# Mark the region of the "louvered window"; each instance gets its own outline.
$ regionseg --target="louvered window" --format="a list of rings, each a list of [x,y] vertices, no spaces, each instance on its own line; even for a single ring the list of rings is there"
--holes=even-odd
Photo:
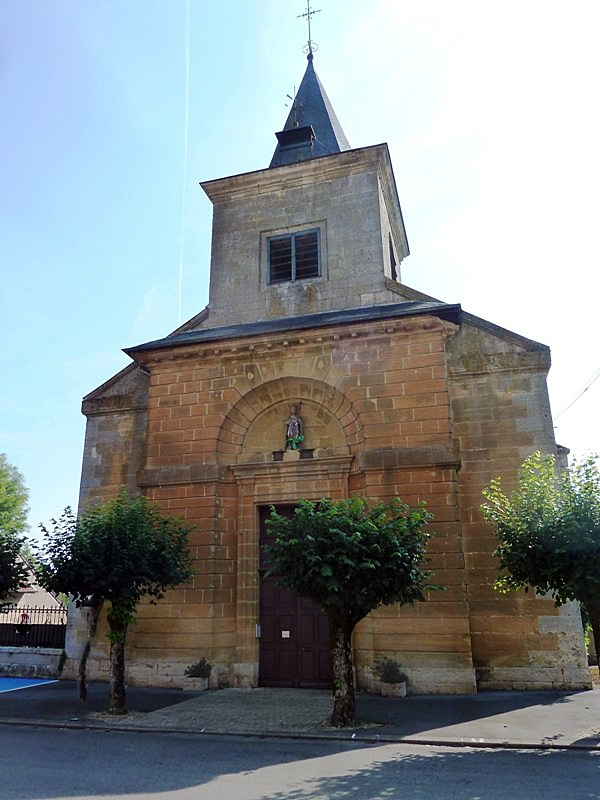
[[[319,230],[312,230],[268,238],[269,284],[300,280],[318,276],[320,272],[319,243]]]

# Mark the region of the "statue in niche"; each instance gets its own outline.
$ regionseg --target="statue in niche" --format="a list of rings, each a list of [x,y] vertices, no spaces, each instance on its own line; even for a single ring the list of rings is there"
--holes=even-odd
[[[302,421],[299,415],[299,408],[297,404],[293,404],[289,406],[289,415],[285,421],[285,450],[299,450],[304,439]]]

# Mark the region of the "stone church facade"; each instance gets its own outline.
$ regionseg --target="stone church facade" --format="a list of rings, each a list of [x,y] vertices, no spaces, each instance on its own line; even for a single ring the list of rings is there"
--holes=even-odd
[[[142,605],[138,623],[128,634],[128,681],[133,684],[180,686],[184,668],[204,655],[214,664],[213,685],[325,686],[329,680],[326,636],[319,610],[288,593],[283,595],[263,577],[259,548],[267,506],[289,509],[300,499],[341,498],[356,494],[386,501],[398,496],[411,505],[423,499],[435,517],[429,551],[436,581],[446,587],[415,607],[381,607],[358,625],[353,642],[358,684],[367,687],[374,663],[386,656],[401,662],[413,693],[466,693],[495,688],[584,688],[590,681],[577,606],[558,608],[533,592],[501,597],[490,587],[497,574],[494,535],[479,513],[482,487],[497,474],[512,482],[519,463],[534,450],[557,453],[546,383],[551,358],[548,348],[403,285],[399,268],[409,250],[387,145],[351,149],[314,69],[312,56],[269,168],[201,184],[214,206],[209,305],[169,337],[128,349],[132,364],[83,399],[83,413],[87,416],[80,508],[111,498],[121,486],[145,494],[195,527],[190,539],[196,573],[191,583],[169,592],[157,606]],[[73,671],[83,640],[84,618],[72,614],[65,675]],[[286,449],[285,422],[293,405],[297,407],[305,436],[298,449]],[[87,666],[91,678],[107,677],[108,644],[98,637]]]

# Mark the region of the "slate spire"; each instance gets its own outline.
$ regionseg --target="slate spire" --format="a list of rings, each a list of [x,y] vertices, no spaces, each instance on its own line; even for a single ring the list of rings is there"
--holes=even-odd
[[[309,52],[306,70],[283,130],[275,134],[279,140],[269,167],[274,167],[297,162],[320,156],[337,153],[351,149],[349,144],[324,89],[313,66],[313,53]]]

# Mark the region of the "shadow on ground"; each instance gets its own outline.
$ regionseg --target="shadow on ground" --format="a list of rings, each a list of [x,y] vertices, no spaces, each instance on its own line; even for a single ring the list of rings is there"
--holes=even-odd
[[[434,730],[468,723],[517,711],[559,707],[581,692],[513,692],[504,691],[483,693],[475,695],[441,695],[411,696],[403,699],[395,698],[381,698],[366,694],[357,695],[357,716],[368,732],[370,723],[394,728],[394,734],[398,736],[409,736]]]
[[[78,701],[75,681],[62,681],[57,683],[45,684],[0,695],[0,717],[5,719],[40,720],[51,722],[65,722],[73,719],[84,720],[95,713],[107,711],[109,703],[109,687],[107,683],[91,683],[88,687],[88,699],[83,703]],[[176,689],[162,689],[130,687],[127,691],[127,704],[130,709],[142,712],[151,712],[189,699],[190,695]]]
[[[180,798],[264,800],[366,800],[458,798],[466,800],[513,800],[524,796],[531,800],[555,798],[600,798],[596,787],[600,753],[454,749],[400,745],[356,746],[340,741],[285,741],[155,734],[150,735],[86,730],[42,730],[0,726],[0,768],[4,777],[0,790],[0,798],[43,800],[63,798],[103,798],[169,796]],[[23,753],[37,753],[25,766],[22,760]]]

